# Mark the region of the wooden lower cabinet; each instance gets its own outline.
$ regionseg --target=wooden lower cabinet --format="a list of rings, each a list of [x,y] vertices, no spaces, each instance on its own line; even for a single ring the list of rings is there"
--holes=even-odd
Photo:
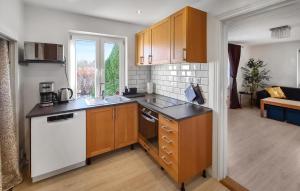
[[[137,142],[138,127],[137,116],[137,103],[130,103],[118,106],[112,107],[104,107],[93,109],[87,110],[86,115],[86,127],[87,153],[86,152],[87,159],[101,154],[107,152],[123,147],[133,144]]]
[[[175,181],[179,184],[185,183],[191,180],[195,176],[200,174],[206,169],[212,165],[212,112],[200,115],[190,118],[178,121],[175,121],[166,117],[162,115],[159,115],[159,162],[161,165]]]
[[[119,148],[133,144],[137,142],[138,134],[138,118],[137,113],[138,111],[137,104],[126,104],[115,107],[115,149]]]
[[[114,150],[114,138],[115,140],[114,131],[114,107],[106,107],[104,108],[99,108],[95,109],[87,110],[86,115],[86,124],[87,148],[86,150],[87,154],[87,158],[90,158],[97,155]]]

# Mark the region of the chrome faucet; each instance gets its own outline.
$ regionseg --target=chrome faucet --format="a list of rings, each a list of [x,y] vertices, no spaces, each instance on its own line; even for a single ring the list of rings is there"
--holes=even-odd
[[[100,83],[100,85],[99,89],[100,95],[99,95],[103,100],[105,96],[104,94],[104,90],[102,90],[102,85],[106,84],[104,83]]]
[[[105,97],[105,91],[103,89],[101,92],[101,98],[104,99]]]

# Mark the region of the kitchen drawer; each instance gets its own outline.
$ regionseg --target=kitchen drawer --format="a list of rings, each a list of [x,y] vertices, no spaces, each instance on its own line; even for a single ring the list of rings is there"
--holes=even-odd
[[[178,148],[175,148],[175,146],[171,146],[162,142],[160,142],[159,154],[160,156],[165,155],[169,157],[174,163],[178,164]]]
[[[178,124],[177,122],[162,115],[159,115],[159,124],[160,128],[162,126],[166,126],[168,129],[178,132]]]
[[[160,158],[162,166],[169,174],[174,180],[175,178],[175,181],[178,181],[178,164],[173,161],[166,155],[162,154],[161,156],[160,154]]]
[[[168,139],[171,140],[173,142],[178,143],[178,131],[175,131],[175,130],[163,125],[162,124],[159,128],[159,134],[160,136],[164,136],[167,137],[167,141]]]

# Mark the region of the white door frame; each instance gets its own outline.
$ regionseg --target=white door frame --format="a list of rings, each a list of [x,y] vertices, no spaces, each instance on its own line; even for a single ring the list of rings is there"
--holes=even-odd
[[[298,88],[300,85],[300,71],[299,73],[300,65],[300,48],[298,49],[297,50],[297,78],[296,87]]]
[[[256,4],[254,7],[248,6],[243,9],[239,9],[238,12],[234,11],[225,15],[222,15],[218,18],[220,22],[218,27],[220,30],[218,36],[220,39],[219,45],[217,50],[218,54],[219,61],[214,65],[213,70],[213,95],[213,123],[214,132],[213,143],[213,160],[212,173],[213,177],[219,180],[224,179],[228,174],[228,103],[228,78],[229,74],[228,51],[228,21],[233,18],[239,16],[247,16],[251,17],[255,12],[266,12],[271,10],[274,8],[279,8],[297,2],[293,0],[276,0],[268,2],[271,3],[267,6],[263,4],[261,5]]]

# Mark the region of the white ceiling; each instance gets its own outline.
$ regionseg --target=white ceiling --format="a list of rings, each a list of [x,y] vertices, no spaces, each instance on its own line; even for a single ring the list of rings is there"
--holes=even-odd
[[[297,3],[284,7],[272,10],[268,12],[255,15],[247,17],[242,17],[232,20],[230,26],[228,27],[229,31],[229,41],[235,42],[241,44],[246,44],[250,45],[271,43],[293,41],[300,40],[300,4],[298,1]],[[291,38],[281,39],[280,40],[271,38],[270,28],[278,27],[285,25],[290,25],[292,29],[291,30]]]
[[[122,21],[132,23],[145,25],[149,25],[162,19],[175,11],[180,9],[185,6],[189,5],[205,11],[213,15],[223,15],[230,11],[248,7],[254,4],[259,4],[282,1],[283,0],[23,0],[28,4],[33,4],[45,7],[57,9],[75,13],[104,18]],[[137,10],[142,10],[142,15],[137,14]]]

